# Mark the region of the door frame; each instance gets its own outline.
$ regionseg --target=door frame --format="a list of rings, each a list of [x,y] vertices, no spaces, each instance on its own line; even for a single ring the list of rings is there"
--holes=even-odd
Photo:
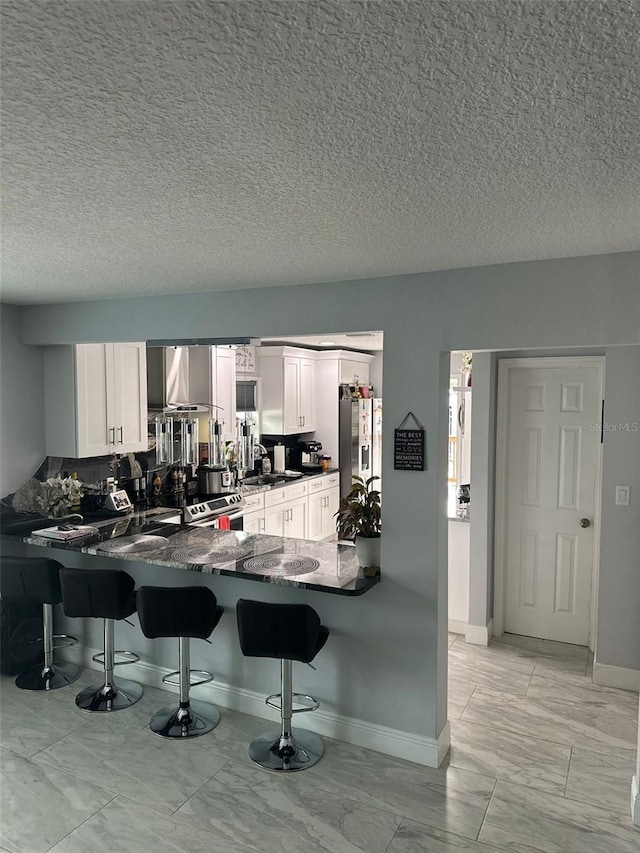
[[[505,593],[506,579],[506,538],[507,534],[506,511],[508,465],[509,392],[511,371],[521,369],[589,366],[598,368],[600,398],[604,399],[605,356],[542,356],[529,358],[509,358],[499,360],[496,420],[495,522],[493,636],[501,636],[503,632],[506,597]],[[595,653],[597,626],[597,602],[598,594],[601,512],[602,442],[599,442],[596,463],[596,473],[593,530],[593,567],[590,614],[589,649]]]

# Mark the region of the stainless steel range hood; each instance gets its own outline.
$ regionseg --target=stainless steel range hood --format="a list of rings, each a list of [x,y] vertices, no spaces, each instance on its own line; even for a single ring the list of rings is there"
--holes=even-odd
[[[190,384],[190,353],[197,347],[227,346],[252,344],[259,345],[259,339],[249,338],[215,338],[213,339],[185,339],[169,341],[157,340],[147,342],[147,370],[148,406],[150,411],[158,412],[176,408],[191,411],[209,411],[205,401],[192,399]],[[242,398],[250,407],[245,411],[255,410],[255,382],[253,388],[248,388]]]
[[[191,404],[189,382],[189,347],[183,346],[172,346],[168,347],[152,347],[147,349],[147,371],[148,405],[151,411],[160,411],[181,406],[187,406]]]

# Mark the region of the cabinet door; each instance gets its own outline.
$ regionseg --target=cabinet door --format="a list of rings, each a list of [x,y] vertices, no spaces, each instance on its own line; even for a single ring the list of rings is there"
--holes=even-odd
[[[146,365],[146,345],[142,343],[120,343],[106,346],[111,347],[111,366],[107,363],[107,371],[113,370],[113,406],[109,426],[115,429],[115,445],[117,453],[140,451],[146,451],[148,447],[147,424],[147,388]]]
[[[235,351],[227,347],[212,347],[213,368],[215,375],[215,395],[212,401],[221,408],[217,409],[217,416],[224,424],[223,436],[226,441],[236,440],[236,374]]]
[[[301,499],[292,502],[285,507],[284,514],[284,535],[288,537],[303,539],[307,538],[307,514],[308,504],[306,499]]]
[[[323,495],[326,499],[324,507],[323,524],[323,538],[334,536],[336,533],[336,522],[335,515],[339,508],[340,496],[340,489],[339,485],[326,490]]]
[[[300,365],[300,359],[296,357],[286,356],[283,360],[283,418],[284,434],[290,434],[302,432],[299,405]]]
[[[263,510],[257,512],[245,514],[243,518],[243,528],[244,532],[257,533],[265,533],[265,519]]]
[[[315,362],[309,359],[301,358],[299,368],[299,414],[301,421],[301,430],[306,432],[315,430],[314,405]]]
[[[323,514],[324,500],[325,496],[323,492],[314,492],[309,495],[308,527],[307,538],[311,540],[319,540],[324,537],[323,528]]]
[[[106,455],[113,452],[115,437],[115,425],[112,419],[113,395],[112,345],[104,344],[84,344],[75,346],[76,421],[77,425],[77,446],[75,455],[79,458]],[[66,381],[72,381],[69,375]]]
[[[275,507],[265,509],[264,524],[264,532],[269,535],[280,536],[285,536],[284,529],[285,511],[282,505]]]

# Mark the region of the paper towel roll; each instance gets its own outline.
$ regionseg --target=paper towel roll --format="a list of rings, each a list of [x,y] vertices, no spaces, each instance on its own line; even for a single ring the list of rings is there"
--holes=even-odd
[[[285,471],[285,447],[282,445],[275,445],[274,448],[274,471],[279,473]]]

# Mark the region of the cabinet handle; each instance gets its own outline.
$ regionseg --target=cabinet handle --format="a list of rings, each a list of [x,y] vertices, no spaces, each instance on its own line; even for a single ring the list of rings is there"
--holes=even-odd
[[[119,443],[122,444],[123,444],[123,426],[121,426],[118,428],[119,436]]]
[[[108,443],[110,444],[114,444],[115,446],[115,427],[110,427],[108,430]]]
[[[306,418],[306,416],[302,416],[302,425],[305,426]]]

